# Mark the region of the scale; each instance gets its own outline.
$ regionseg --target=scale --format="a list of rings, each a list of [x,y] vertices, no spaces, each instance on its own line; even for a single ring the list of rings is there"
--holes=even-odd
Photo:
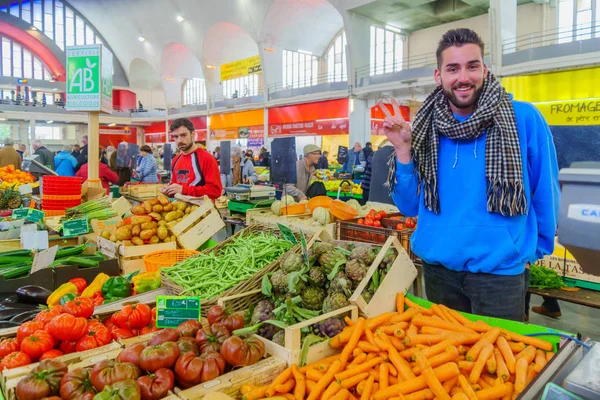
[[[582,163],[560,171],[559,180],[562,186],[561,201],[559,213],[559,241],[577,260],[584,272],[600,276],[600,163]],[[585,346],[571,341],[562,345],[559,351],[525,391],[521,395],[518,399],[536,399],[551,400],[574,399],[600,399],[600,343],[588,340]]]
[[[249,209],[258,208],[268,208],[275,200],[276,191],[275,187],[266,185],[253,185],[239,184],[233,187],[228,187],[224,189],[229,200],[228,205],[229,211],[244,213]]]

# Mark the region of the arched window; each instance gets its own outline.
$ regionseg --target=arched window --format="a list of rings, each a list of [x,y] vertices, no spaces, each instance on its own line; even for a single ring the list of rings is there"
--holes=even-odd
[[[54,41],[59,48],[64,51],[66,46],[82,45],[89,44],[103,44],[96,30],[89,24],[84,19],[78,12],[66,4],[59,0],[21,0],[15,1],[9,6],[0,7],[0,12],[6,12],[14,16],[19,18],[32,25],[49,38]]]
[[[41,59],[37,57],[26,48],[17,42],[5,37],[1,38],[2,45],[0,48],[1,55],[0,60],[0,70],[2,76],[11,77],[32,79],[45,80],[53,80],[53,75]]]
[[[205,80],[201,79],[194,78],[192,79],[187,79],[184,84],[183,91],[183,106],[192,105],[198,105],[207,103],[207,96]]]
[[[371,26],[370,39],[370,76],[395,72],[402,70],[403,46],[403,36],[397,32],[375,26]]]
[[[312,53],[305,51],[299,51],[283,50],[283,56],[282,69],[283,81],[282,85],[284,89],[295,88],[299,88],[313,86],[318,84],[319,75],[319,57],[312,55]]]
[[[338,82],[347,81],[347,72],[346,49],[346,36],[344,31],[342,30],[335,38],[326,53],[327,67],[327,78],[328,82]]]

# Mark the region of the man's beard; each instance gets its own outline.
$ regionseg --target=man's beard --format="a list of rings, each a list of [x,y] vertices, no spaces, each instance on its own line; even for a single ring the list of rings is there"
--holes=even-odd
[[[190,144],[185,147],[182,147],[182,145],[179,145],[178,148],[183,152],[185,152],[189,150],[194,144],[193,140]]]
[[[483,85],[477,89],[475,85],[456,85],[449,90],[448,90],[442,85],[443,92],[448,101],[452,103],[455,107],[460,108],[467,108],[471,107],[476,104],[481,95],[483,89]],[[471,98],[467,100],[460,100],[455,94],[454,90],[466,86],[476,89],[475,90]]]

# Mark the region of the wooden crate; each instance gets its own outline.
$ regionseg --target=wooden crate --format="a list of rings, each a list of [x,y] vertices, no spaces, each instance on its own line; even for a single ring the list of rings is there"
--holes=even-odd
[[[161,195],[160,189],[165,185],[161,184],[139,184],[135,185],[130,185],[124,186],[120,188],[120,194],[139,198],[144,199],[149,199],[156,198],[160,193]]]
[[[246,224],[258,223],[270,226],[277,226],[277,222],[287,226],[294,231],[298,231],[302,230],[305,234],[316,234],[323,230],[329,233],[332,237],[335,235],[336,227],[335,223],[328,224],[324,226],[320,225],[314,225],[308,222],[311,220],[311,215],[303,214],[301,215],[277,216],[268,208],[259,208],[255,209],[250,209],[246,211]]]
[[[180,399],[189,400],[196,400],[201,399],[208,394],[214,392],[220,392],[237,399],[241,398],[240,390],[241,386],[247,384],[259,386],[271,383],[286,367],[286,362],[276,356],[272,356],[264,359],[253,365],[232,371],[217,378],[185,390],[175,389],[175,393]]]
[[[191,203],[200,206],[195,210],[186,216],[178,223],[172,227],[168,227],[171,234],[176,236],[179,246],[184,249],[196,250],[212,237],[212,236],[225,227],[225,225],[218,211],[207,197],[205,200],[199,203]]]
[[[58,245],[62,247],[69,246],[76,246],[78,243],[78,238],[64,238],[57,236],[49,236],[49,247],[54,247],[52,246]],[[11,240],[0,240],[0,252],[8,251],[17,250],[23,249],[20,239],[13,239]]]
[[[351,303],[355,304],[366,317],[373,317],[386,312],[396,311],[395,304],[396,294],[400,291],[406,293],[417,276],[417,270],[409,256],[396,237],[392,236],[387,239],[384,245],[362,280],[350,298]],[[382,282],[369,303],[365,301],[361,294],[368,284],[373,274],[378,268],[388,249],[393,248],[399,253]]]
[[[257,337],[265,344],[266,352],[285,360],[288,366],[292,364],[300,365],[302,344],[301,339],[302,329],[333,317],[343,318],[348,315],[355,322],[358,317],[358,308],[354,305],[350,305],[291,326],[285,329],[285,345],[281,346],[269,340],[257,335]],[[339,353],[340,349],[334,349],[329,346],[329,339],[309,347],[306,362],[309,363],[315,362],[325,357]],[[251,299],[254,304],[265,298],[260,289],[245,294],[227,297],[219,299],[218,304],[226,308],[230,308],[230,303],[239,301],[242,297],[246,296]]]
[[[143,259],[144,255],[155,251],[166,250],[173,250],[177,248],[177,244],[174,242],[170,242],[154,244],[150,244],[139,246],[126,246],[112,242],[101,237],[98,237],[98,247],[101,252],[108,257],[113,258],[118,258],[122,273],[125,274],[138,270],[146,271]]]

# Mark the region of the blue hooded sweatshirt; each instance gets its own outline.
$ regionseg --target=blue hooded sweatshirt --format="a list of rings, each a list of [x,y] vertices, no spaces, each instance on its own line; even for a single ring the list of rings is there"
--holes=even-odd
[[[71,177],[75,177],[75,166],[77,165],[77,161],[70,153],[65,151],[61,151],[54,157],[55,171],[59,176]]]
[[[414,253],[429,264],[440,264],[451,270],[504,275],[515,275],[523,273],[526,262],[532,263],[553,251],[559,204],[558,164],[552,136],[546,121],[535,107],[529,103],[513,101],[520,142],[524,184],[528,208],[527,214],[511,217],[487,211],[485,167],[486,131],[476,140],[453,140],[440,135],[438,166],[438,189],[440,204],[440,213],[436,214],[426,208],[423,201],[423,191],[416,197],[418,182],[413,161],[408,164],[402,164],[396,161],[396,183],[392,197],[399,210],[406,216],[418,216],[417,227],[411,238],[411,246]],[[467,118],[454,115],[458,121],[464,122]]]

